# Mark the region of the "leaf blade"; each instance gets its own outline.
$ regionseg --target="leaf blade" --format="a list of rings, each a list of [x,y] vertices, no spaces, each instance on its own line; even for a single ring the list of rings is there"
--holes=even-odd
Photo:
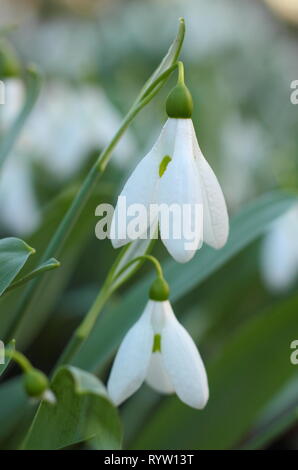
[[[46,402],[42,402],[37,412],[25,442],[25,449],[32,449],[36,450],[47,449],[52,450],[67,447],[77,443],[92,439],[93,446],[97,449],[119,449],[121,444],[121,426],[117,410],[108,398],[105,388],[95,376],[74,367],[69,366],[60,368],[53,379],[51,387],[57,399],[57,405],[51,405]]]
[[[0,296],[11,283],[22,268],[31,254],[35,253],[35,250],[28,245],[23,241],[17,238],[10,237],[0,240]]]

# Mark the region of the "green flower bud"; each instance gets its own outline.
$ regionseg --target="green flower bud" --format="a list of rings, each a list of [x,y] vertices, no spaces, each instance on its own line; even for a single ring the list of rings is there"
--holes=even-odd
[[[41,371],[37,369],[30,369],[29,371],[25,372],[24,377],[24,385],[26,392],[29,396],[36,397],[41,397],[43,394],[49,387],[48,379],[46,375]]]
[[[173,89],[168,96],[166,103],[166,109],[167,115],[171,118],[191,118],[193,109],[193,104],[192,97],[187,87],[182,83],[178,83]]]
[[[164,301],[168,299],[169,297],[169,287],[167,282],[161,277],[157,277],[152,284],[149,293],[149,298],[155,301]]]

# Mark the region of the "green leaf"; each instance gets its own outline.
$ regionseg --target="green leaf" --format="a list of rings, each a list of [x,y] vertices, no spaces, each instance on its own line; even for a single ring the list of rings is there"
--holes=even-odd
[[[92,236],[92,230],[94,223],[94,208],[98,203],[110,196],[110,186],[102,184],[99,188],[95,190],[87,205],[85,210],[76,224],[72,236],[66,243],[63,250],[60,255],[59,260],[62,266],[54,273],[45,273],[41,282],[40,290],[33,305],[30,310],[28,317],[23,323],[20,333],[16,339],[20,350],[26,348],[30,342],[38,333],[53,309],[59,297],[65,288],[69,278],[77,266],[78,257],[84,248],[87,240],[89,241]],[[59,223],[78,189],[77,185],[68,188],[48,205],[43,213],[43,222],[36,232],[30,239],[30,244],[35,247],[38,253],[43,251],[56,227]],[[1,297],[1,304],[0,309],[1,313],[0,332],[0,338],[13,338],[14,334],[8,334],[14,317],[14,313],[23,294],[23,289],[19,289]],[[26,270],[34,270],[35,264],[33,259],[26,263]],[[41,303],[43,307],[41,311],[40,307]]]
[[[5,293],[20,286],[41,274],[47,271],[49,271],[57,268],[60,267],[60,263],[55,258],[51,258],[41,264],[36,268],[25,276],[19,279],[18,279],[14,282],[6,289]]]
[[[1,384],[0,391],[0,421],[2,424],[0,427],[0,439],[7,437],[13,430],[16,425],[20,420],[27,409],[26,405],[28,404],[28,398],[25,393],[22,381],[19,376],[18,377],[8,380]]]
[[[12,148],[22,129],[24,124],[32,109],[38,97],[41,85],[41,80],[39,72],[32,66],[27,71],[27,79],[28,83],[27,88],[27,93],[24,104],[15,121],[9,130],[6,134],[2,139],[0,143],[0,169]]]
[[[141,91],[138,100],[144,98],[148,93],[155,81],[159,79],[163,73],[165,73],[177,60],[179,56],[183,42],[185,33],[185,26],[184,19],[180,17],[179,22],[179,27],[177,35],[170,47],[167,53],[164,57],[159,65],[147,81]]]
[[[297,373],[292,380],[274,397],[261,413],[261,414],[256,420],[253,427],[245,439],[241,446],[241,449],[247,449],[251,450],[263,448],[273,441],[277,437],[285,432],[298,421],[298,402],[297,398],[298,382]]]
[[[25,443],[25,449],[46,449],[50,450],[64,448],[83,441],[90,441],[91,445],[97,449],[119,449],[121,444],[121,426],[117,410],[108,398],[105,388],[95,376],[73,367],[62,367],[57,372],[50,387],[58,399],[55,406],[43,401],[38,410]]]
[[[249,430],[262,409],[283,386],[297,373],[295,368],[290,361],[290,346],[297,324],[298,295],[291,298],[270,309],[247,322],[234,337],[230,338],[223,349],[218,352],[217,357],[207,364],[210,389],[210,399],[205,409],[201,411],[196,411],[183,405],[176,397],[166,399],[152,418],[148,418],[144,431],[139,435],[132,447],[144,449],[223,449],[238,448],[242,439]]]
[[[36,251],[28,245],[23,241],[19,239],[15,238],[6,238],[1,240],[0,241],[0,296],[4,292],[11,283],[22,268],[26,262],[29,256]]]
[[[11,358],[10,357],[4,357],[4,362],[2,365],[0,361],[0,377],[2,375],[7,368],[11,360]],[[5,350],[14,350],[15,348],[15,340],[11,340],[7,345],[5,348]],[[2,352],[0,349],[0,358],[2,357]],[[0,341],[0,343],[0,348],[2,345]],[[5,356],[4,354],[4,350],[3,353],[4,356]]]
[[[205,246],[197,253],[193,260],[188,263],[181,270],[181,265],[172,260],[165,263],[164,272],[171,289],[170,301],[177,301],[190,292],[229,260],[266,231],[272,222],[290,208],[297,199],[297,196],[282,192],[277,192],[265,196],[252,203],[232,219],[230,237],[225,247],[218,251]],[[130,326],[140,315],[148,297],[148,287],[153,277],[148,275],[131,289],[125,298],[121,298],[121,304],[115,305],[108,310],[104,316],[100,317],[89,339],[82,348],[79,355],[75,359],[74,363],[80,367],[90,370],[95,370],[102,366],[113,352]],[[117,329],[114,328],[117,323]]]

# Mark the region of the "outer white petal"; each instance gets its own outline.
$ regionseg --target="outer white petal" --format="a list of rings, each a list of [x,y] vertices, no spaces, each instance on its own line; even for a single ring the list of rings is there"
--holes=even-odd
[[[177,205],[182,209],[183,205],[187,205],[191,210],[191,217],[187,219],[177,219],[170,218],[170,225],[167,218],[159,217],[161,238],[167,249],[176,261],[184,263],[190,260],[201,244],[201,237],[199,235],[200,223],[197,230],[195,228],[195,207],[203,202],[200,189],[198,182],[199,178],[197,169],[194,158],[192,142],[192,123],[190,119],[172,119],[177,122],[176,133],[173,155],[168,155],[173,159],[169,163],[165,172],[160,180],[158,199],[158,204],[167,204],[168,208],[173,204]],[[189,234],[195,234],[195,240],[190,240]]]
[[[151,323],[152,303],[148,302],[144,312],[138,321],[132,327],[128,332],[121,344],[115,359],[108,382],[108,392],[111,398],[116,405],[120,404],[135,392],[142,384],[145,379],[149,365],[152,352],[154,334]]]
[[[172,135],[174,131],[173,124],[169,119],[164,126],[158,139],[152,149],[139,163],[125,185],[119,197],[125,196],[127,209],[131,204],[141,204],[145,207],[144,217],[140,217],[139,221],[140,225],[140,237],[145,234],[150,224],[156,225],[149,217],[149,205],[156,202],[157,189],[159,184],[159,165],[164,156],[170,151],[173,139]],[[118,197],[118,201],[111,224],[110,237],[112,243],[115,248],[122,246],[131,241],[131,237],[128,236],[126,228],[129,222],[133,217],[121,212],[121,210]],[[121,227],[119,227],[119,211],[120,213]]]
[[[175,391],[170,379],[164,367],[162,356],[159,351],[152,354],[150,363],[149,368],[147,374],[146,381],[152,388],[161,393],[170,394]]]
[[[208,381],[204,365],[196,346],[189,334],[176,318],[168,301],[163,303],[166,310],[166,319],[162,334],[161,345],[161,350],[165,367],[178,396],[185,403],[194,408],[201,409],[205,407],[209,397]]]
[[[204,157],[199,147],[194,128],[192,123],[192,131],[193,145],[196,162],[199,173],[204,207],[204,240],[206,243],[214,248],[218,249],[224,246],[227,240],[229,232],[229,219],[225,199],[219,183],[212,169]]]
[[[155,201],[156,187],[158,180],[158,162],[155,148],[154,150],[153,148],[140,162],[126,183],[119,197],[125,197],[126,209],[133,204],[142,204],[146,210],[140,221],[140,233],[145,233],[149,225],[149,205]],[[114,247],[117,248],[131,241],[131,239],[127,233],[127,228],[132,216],[128,216],[126,211],[123,211],[120,205],[120,200],[118,197],[118,200],[113,217],[111,226],[110,235],[111,240]]]

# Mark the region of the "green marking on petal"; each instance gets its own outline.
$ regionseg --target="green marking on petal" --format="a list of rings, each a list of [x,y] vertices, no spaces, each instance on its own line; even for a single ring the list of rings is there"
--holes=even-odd
[[[162,177],[167,168],[167,167],[171,160],[172,160],[170,156],[166,155],[161,162],[159,166],[159,176]]]
[[[160,334],[156,334],[154,337],[154,341],[152,350],[153,354],[155,352],[161,352],[161,336]]]

